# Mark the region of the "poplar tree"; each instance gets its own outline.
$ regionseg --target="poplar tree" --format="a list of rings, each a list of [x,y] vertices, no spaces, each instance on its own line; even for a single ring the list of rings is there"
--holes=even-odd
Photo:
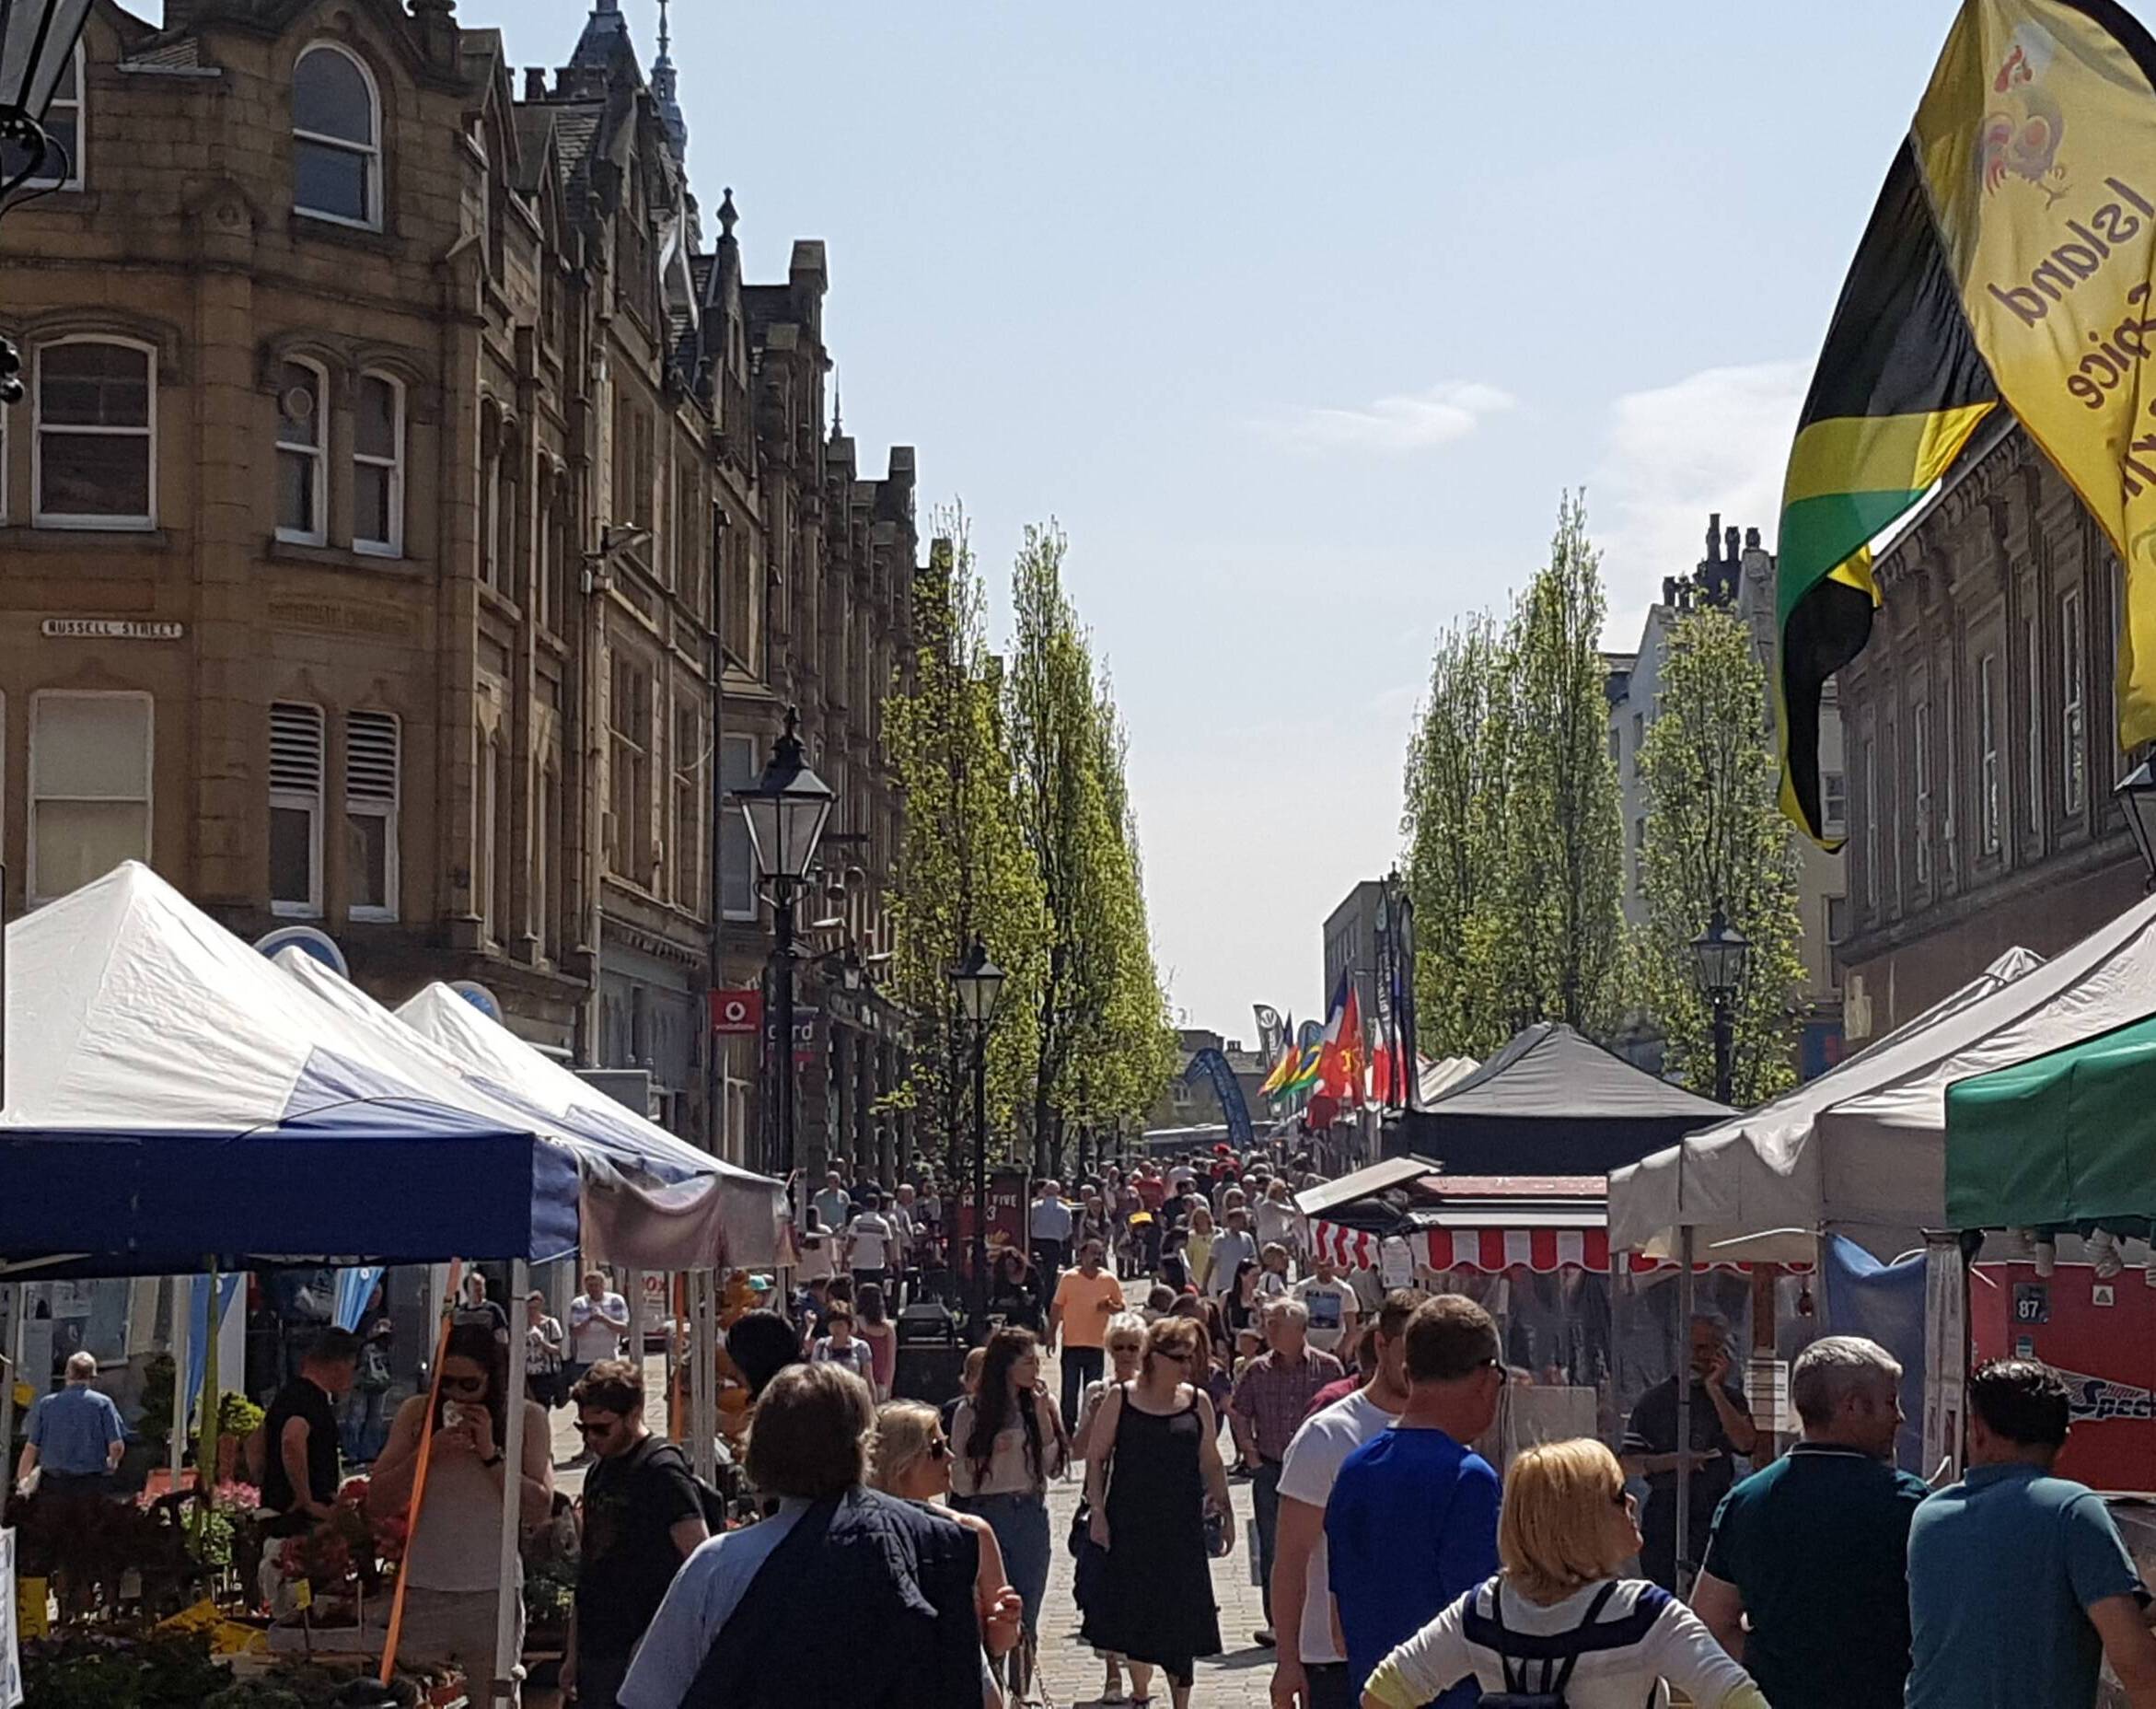
[[[1666,1041],[1666,1066],[1687,1086],[1711,1096],[1716,1082],[1710,1010],[1698,984],[1693,943],[1718,908],[1750,944],[1745,979],[1733,1003],[1733,1091],[1741,1106],[1761,1102],[1794,1084],[1795,996],[1803,981],[1798,880],[1800,857],[1792,824],[1779,811],[1777,770],[1769,738],[1768,680],[1744,625],[1728,610],[1708,605],[1680,616],[1671,634],[1661,674],[1661,708],[1642,745],[1639,764],[1648,808],[1643,857],[1647,921],[1638,946],[1642,998]]]
[[[989,1045],[987,1074],[991,1152],[1017,1155],[1016,1121],[1032,1082],[1039,983],[1046,936],[1038,878],[1020,831],[1003,708],[1001,667],[986,645],[984,588],[975,565],[964,513],[939,513],[928,566],[913,580],[915,667],[913,689],[887,701],[884,728],[907,806],[894,893],[894,995],[918,1023],[904,1096],[917,1113],[923,1148],[943,1147],[950,1180],[967,1180],[973,1135],[970,1031],[956,1008],[950,975],[977,936],[1008,978]]]

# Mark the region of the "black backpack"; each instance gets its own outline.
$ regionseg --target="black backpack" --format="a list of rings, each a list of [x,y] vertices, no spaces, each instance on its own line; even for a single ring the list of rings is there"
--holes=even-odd
[[[1481,1695],[1482,1709],[1567,1709],[1566,1690],[1582,1654],[1608,1647],[1612,1633],[1597,1633],[1596,1623],[1617,1587],[1614,1582],[1605,1585],[1589,1606],[1581,1622],[1570,1631],[1543,1636],[1513,1632],[1503,1623],[1499,1580],[1489,1580],[1490,1615],[1483,1619],[1470,1600],[1464,1627],[1469,1642],[1497,1653],[1503,1672],[1504,1690]],[[1529,1675],[1539,1671],[1539,1689],[1529,1687]],[[1620,1622],[1629,1634],[1630,1622]]]
[[[635,1452],[633,1463],[637,1469],[655,1463],[663,1455],[671,1455],[690,1481],[695,1492],[706,1529],[714,1537],[728,1529],[729,1505],[726,1496],[711,1483],[697,1475],[688,1456],[679,1445],[650,1436]]]

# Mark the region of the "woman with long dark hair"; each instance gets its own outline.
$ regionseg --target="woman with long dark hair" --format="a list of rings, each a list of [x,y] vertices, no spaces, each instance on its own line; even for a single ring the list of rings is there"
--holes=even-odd
[[[1040,1378],[1040,1345],[1029,1331],[1005,1326],[989,1337],[979,1383],[956,1412],[951,1435],[956,1453],[951,1472],[956,1506],[986,1519],[997,1537],[1010,1581],[1024,1600],[1026,1642],[1017,1652],[1014,1685],[1021,1696],[1029,1686],[1032,1652],[1050,1562],[1050,1538],[1046,1496],[1049,1481],[1061,1475],[1069,1461],[1069,1449],[1058,1407]]]
[[[1209,1562],[1208,1516],[1213,1519],[1222,1553],[1233,1546],[1234,1522],[1226,1473],[1218,1451],[1216,1414],[1200,1384],[1208,1353],[1201,1327],[1188,1319],[1168,1318],[1151,1326],[1138,1379],[1110,1389],[1094,1424],[1086,1478],[1090,1541],[1106,1554],[1084,1609],[1084,1636],[1096,1649],[1121,1655],[1130,1665],[1133,1700],[1148,1699],[1154,1665],[1167,1673],[1175,1709],[1188,1709],[1196,1657],[1219,1654],[1222,1648]]]
[[[432,1436],[427,1482],[402,1570],[407,1585],[402,1653],[419,1660],[458,1662],[477,1677],[492,1677],[498,1607],[503,1502],[514,1492],[527,1527],[545,1522],[552,1506],[551,1431],[545,1409],[517,1393],[515,1401],[525,1408],[521,1466],[508,1467],[503,1453],[510,1399],[507,1350],[489,1323],[452,1326],[446,1342],[435,1396],[417,1394],[400,1406],[370,1481],[367,1502],[377,1517],[403,1515],[410,1502],[423,1437]],[[519,1582],[516,1629],[521,1645],[523,1617]]]

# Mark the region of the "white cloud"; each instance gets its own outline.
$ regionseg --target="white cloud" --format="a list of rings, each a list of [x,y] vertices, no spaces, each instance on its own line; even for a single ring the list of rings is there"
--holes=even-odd
[[[1705,369],[1664,387],[1623,395],[1612,405],[1605,446],[1589,484],[1589,520],[1594,537],[1604,552],[1604,572],[1611,603],[1607,644],[1621,649],[1636,643],[1647,606],[1658,599],[1663,576],[1688,574],[1703,555],[1707,517],[1719,511],[1725,527],[1757,528],[1770,551],[1774,546],[1782,475],[1812,366],[1809,362],[1781,361]]]
[[[1472,434],[1486,416],[1514,408],[1514,398],[1499,388],[1475,381],[1443,382],[1420,392],[1385,397],[1362,407],[1312,407],[1257,424],[1260,429],[1293,446],[1315,451],[1352,450],[1399,454],[1437,448]]]

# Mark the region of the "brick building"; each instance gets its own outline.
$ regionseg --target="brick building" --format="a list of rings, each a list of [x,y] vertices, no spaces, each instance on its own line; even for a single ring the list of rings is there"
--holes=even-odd
[[[780,703],[824,669],[821,578],[860,576],[845,622],[876,630],[869,543],[887,522],[885,575],[910,575],[911,453],[828,519],[819,338],[822,246],[801,244],[785,286],[742,286],[730,198],[710,250],[683,164],[686,135],[664,51],[645,78],[614,0],[601,0],[563,66],[514,75],[497,30],[460,28],[451,0],[167,0],[162,29],[99,0],[52,126],[70,150],[66,180],[7,221],[4,330],[22,343],[30,397],[0,427],[0,528],[12,564],[0,598],[0,838],[11,910],[54,897],[128,856],[145,859],[244,936],[303,923],[335,939],[362,985],[389,1002],[438,977],[483,984],[518,1032],[596,1065],[649,1067],[670,1123],[740,1156],[748,1131],[703,1022],[715,955],[750,949],[758,921],[720,928],[736,843],[713,813],[731,727],[767,746]],[[850,701],[824,692],[810,714],[818,767],[842,765],[850,825],[895,810]],[[881,843],[864,844],[849,914],[875,930]],[[802,549],[829,529],[849,542],[864,506],[861,552]]]
[[[2122,582],[2116,557],[2074,494],[2019,428],[2008,424],[1982,436],[1876,561],[1884,602],[1867,648],[1839,677],[1849,764],[1850,931],[1841,944],[1851,1038],[1879,1037],[1949,994],[2013,944],[2053,955],[2140,897],[2145,875],[2110,791],[2127,769],[2111,714]]]

